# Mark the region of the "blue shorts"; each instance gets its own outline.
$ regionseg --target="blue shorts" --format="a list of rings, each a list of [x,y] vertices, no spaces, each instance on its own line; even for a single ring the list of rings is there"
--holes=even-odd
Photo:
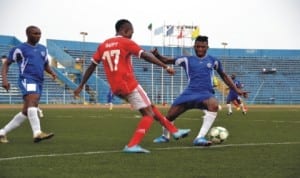
[[[238,94],[234,93],[229,93],[227,97],[226,103],[227,102],[228,103],[235,100],[240,100],[240,98]]]
[[[24,98],[25,95],[32,94],[37,94],[41,95],[42,93],[42,83],[38,82],[35,81],[31,79],[26,78],[24,79],[19,79],[19,83],[18,81],[19,87]]]
[[[215,97],[213,93],[208,91],[200,91],[200,92],[196,90],[187,89],[182,92],[174,101],[172,105],[173,106],[175,106],[183,104],[190,108],[196,108],[203,109],[202,101],[203,103],[203,101],[212,97]]]

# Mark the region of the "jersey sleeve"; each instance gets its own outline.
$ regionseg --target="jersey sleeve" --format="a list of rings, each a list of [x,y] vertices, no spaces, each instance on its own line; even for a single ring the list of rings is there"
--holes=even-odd
[[[186,56],[179,56],[181,57],[176,57],[175,60],[175,65],[179,66],[183,66],[188,63],[188,60]]]
[[[100,51],[101,45],[99,45],[91,60],[93,63],[98,64],[99,64],[102,59],[101,58],[101,54],[100,53],[101,49]]]
[[[10,62],[16,62],[23,59],[24,58],[22,52],[20,48],[16,47],[15,47],[11,49],[9,53],[8,60]]]
[[[220,60],[215,58],[214,63],[214,69],[219,73],[223,72],[223,69],[222,64]]]

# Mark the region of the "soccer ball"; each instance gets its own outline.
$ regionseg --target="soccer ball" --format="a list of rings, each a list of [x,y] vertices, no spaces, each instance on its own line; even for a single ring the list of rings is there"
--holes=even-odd
[[[219,144],[223,142],[228,138],[229,134],[228,130],[226,128],[219,126],[215,126],[217,127],[212,127],[209,131],[208,136],[209,140],[216,144]]]

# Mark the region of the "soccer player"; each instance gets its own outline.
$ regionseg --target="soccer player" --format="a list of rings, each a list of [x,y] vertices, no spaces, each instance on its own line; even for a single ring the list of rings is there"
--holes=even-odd
[[[78,87],[74,92],[74,96],[78,97],[84,85],[90,76],[94,71],[98,63],[102,62],[103,64],[107,79],[113,94],[127,101],[132,105],[133,109],[139,110],[142,116],[142,117],[132,137],[123,150],[124,152],[133,153],[149,153],[149,150],[144,149],[139,145],[146,133],[152,125],[153,119],[157,120],[173,134],[174,139],[178,139],[187,136],[191,129],[178,129],[166,119],[152,103],[146,93],[136,79],[134,73],[131,59],[131,55],[135,56],[162,67],[170,74],[174,74],[175,71],[155,57],[152,53],[145,51],[132,40],[131,39],[134,31],[131,22],[125,19],[120,19],[115,23],[116,36],[106,40],[101,44],[99,46],[93,57],[90,65],[86,71],[81,82]]]
[[[50,68],[48,59],[47,55],[47,51],[46,47],[38,43],[41,37],[41,31],[38,27],[34,26],[30,26],[26,28],[27,42],[18,45],[12,49],[9,53],[8,60],[3,64],[2,73],[2,87],[8,91],[10,88],[10,84],[7,79],[7,74],[11,63],[16,62],[19,68],[19,80],[18,78],[19,87],[22,93],[23,99],[23,107],[21,112],[17,113],[7,125],[0,130],[0,143],[6,143],[8,142],[6,134],[19,126],[28,118],[31,127],[33,132],[33,141],[37,143],[45,139],[49,139],[55,135],[52,133],[48,133],[42,132],[40,124],[40,120],[38,116],[38,108],[39,100],[41,96],[42,92],[42,87],[44,79],[44,70],[48,73],[56,80],[56,75]]]
[[[247,110],[243,103],[241,98],[238,93],[234,90],[230,88],[227,98],[226,102],[228,110],[227,116],[228,115],[232,115],[232,107],[231,103],[232,103],[236,106],[238,110],[242,109],[242,113],[245,115],[247,111]],[[238,80],[236,79],[236,75],[232,73],[231,78],[237,88],[243,88],[243,84]]]
[[[183,67],[187,75],[189,83],[185,90],[175,99],[167,113],[166,118],[170,121],[175,121],[175,119],[183,113],[190,109],[199,109],[204,111],[203,122],[199,132],[193,142],[193,145],[198,146],[207,146],[211,145],[211,141],[207,140],[205,137],[209,130],[213,124],[217,116],[218,108],[218,102],[214,95],[213,82],[213,73],[215,69],[219,75],[226,84],[240,95],[247,97],[247,92],[243,91],[235,86],[231,79],[227,75],[223,70],[222,66],[220,61],[214,57],[207,54],[208,46],[208,36],[199,36],[195,39],[194,48],[196,56],[180,56],[173,58],[162,56],[156,48],[151,52],[159,59],[166,64],[174,64]],[[163,143],[169,141],[169,132],[163,127],[163,135],[153,140],[156,143]]]
[[[110,90],[112,89],[110,89],[107,95],[107,102],[109,105],[109,110],[112,110],[113,108],[113,103],[114,95],[112,91]]]
[[[2,65],[3,64],[7,61],[7,57],[8,56],[5,55],[1,56]]]

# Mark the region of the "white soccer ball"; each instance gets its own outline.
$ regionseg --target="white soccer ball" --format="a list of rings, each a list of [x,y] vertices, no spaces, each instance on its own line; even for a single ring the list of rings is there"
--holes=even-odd
[[[228,130],[226,128],[219,126],[215,126],[217,127],[212,127],[209,131],[208,136],[209,140],[216,144],[219,144],[223,142],[228,138],[229,134]]]

